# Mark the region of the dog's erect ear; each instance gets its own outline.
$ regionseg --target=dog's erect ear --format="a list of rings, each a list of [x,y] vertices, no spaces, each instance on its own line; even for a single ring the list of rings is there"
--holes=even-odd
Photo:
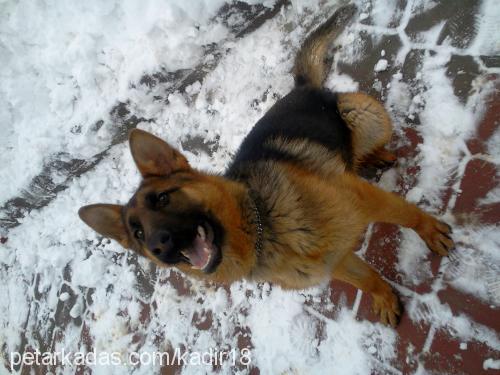
[[[162,176],[167,176],[174,172],[181,170],[189,170],[190,167],[186,158],[181,153],[159,138],[149,133],[138,129],[130,131],[129,140],[132,156],[139,170],[143,177]]]
[[[98,233],[106,237],[111,238],[119,242],[123,247],[128,247],[129,242],[127,232],[121,216],[121,212],[122,206],[110,204],[94,204],[79,208],[78,214],[83,221]]]

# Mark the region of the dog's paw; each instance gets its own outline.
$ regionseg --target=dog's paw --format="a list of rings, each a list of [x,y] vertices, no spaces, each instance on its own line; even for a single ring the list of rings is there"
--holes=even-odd
[[[452,230],[449,225],[427,214],[425,218],[416,229],[416,231],[425,242],[429,249],[442,256],[447,256],[449,252],[454,248],[454,242],[451,237]]]
[[[379,169],[385,170],[391,168],[395,164],[397,160],[397,156],[393,152],[389,151],[383,147],[381,147],[361,160],[360,165],[363,167],[373,167]]]
[[[399,321],[401,314],[402,310],[400,302],[398,298],[394,293],[390,287],[388,290],[382,293],[372,294],[373,302],[372,309],[373,307],[373,312],[377,315],[379,315],[381,323],[387,325],[391,325],[392,327],[396,327]]]
[[[393,166],[396,162],[397,160],[397,155],[392,152],[388,150],[383,147],[381,147],[373,153],[374,159],[374,165],[379,167],[380,168],[389,168]]]

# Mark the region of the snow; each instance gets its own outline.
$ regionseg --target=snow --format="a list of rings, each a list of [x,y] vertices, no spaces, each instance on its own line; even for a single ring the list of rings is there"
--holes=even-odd
[[[483,362],[483,368],[484,370],[495,369],[497,370],[500,369],[500,360],[495,360],[491,358],[487,359]]]
[[[372,16],[374,20],[374,24],[381,27],[387,27],[394,18],[396,14],[398,7],[396,6],[397,0],[376,0],[371,2],[372,4]]]
[[[227,29],[220,23],[209,22],[223,3],[223,0],[185,2],[148,0],[143,2],[129,1],[109,1],[104,4],[98,1],[79,2],[75,4],[61,3],[48,6],[42,3],[28,1],[14,2],[1,2],[0,7],[0,64],[2,68],[0,94],[2,98],[0,109],[0,122],[3,128],[1,163],[5,166],[0,171],[0,180],[10,179],[0,192],[0,200],[4,201],[10,198],[36,175],[48,155],[67,152],[83,158],[91,156],[109,141],[111,124],[108,114],[113,105],[129,96],[130,83],[138,81],[144,74],[155,72],[159,65],[170,71],[190,68],[202,57],[203,45],[220,41],[227,35]],[[96,140],[94,133],[89,134],[91,128],[100,118],[105,120]],[[47,26],[48,20],[57,20],[55,26]],[[30,152],[17,152],[24,149]]]
[[[498,22],[500,15],[500,8],[495,0],[487,0],[482,2],[481,7],[481,11],[478,22],[478,33],[470,48],[472,53],[479,55],[496,55],[500,54],[500,40],[496,37],[489,37],[493,35],[498,36],[500,33],[500,26]]]
[[[374,67],[374,71],[376,72],[380,72],[385,71],[388,67],[388,61],[385,59],[380,59],[376,64]]]
[[[333,9],[316,0],[296,1],[252,33],[237,40],[217,14],[223,0],[171,1],[44,2],[22,1],[0,1],[0,129],[0,181],[0,200],[3,204],[23,190],[48,162],[60,158],[89,158],[110,146],[118,124],[109,111],[122,101],[140,121],[138,127],[155,133],[182,150],[183,140],[196,136],[218,145],[212,154],[183,150],[192,165],[220,173],[252,125],[294,85],[289,73],[297,46],[311,26],[322,22]],[[106,157],[95,168],[75,178],[46,207],[27,213],[20,225],[8,231],[8,240],[0,249],[0,342],[6,345],[7,352],[19,350],[26,330],[25,342],[36,346],[35,330],[46,336],[53,335],[46,323],[61,301],[71,317],[54,349],[81,350],[81,319],[96,351],[117,352],[124,357],[133,350],[150,352],[189,345],[192,351],[238,346],[237,329],[250,331],[253,363],[264,373],[323,373],[327,367],[344,374],[392,373],[398,342],[397,332],[380,324],[356,319],[356,311],[345,304],[335,305],[328,301],[329,285],[293,293],[268,284],[236,283],[225,289],[190,280],[181,281],[187,293],[181,293],[169,280],[180,276],[169,270],[152,270],[148,261],[123,251],[117,243],[103,240],[81,222],[75,212],[81,205],[97,202],[125,203],[140,182],[126,143],[112,145]],[[493,89],[493,82],[475,81],[476,90],[464,104],[455,96],[445,68],[452,48],[444,46],[425,56],[413,86],[404,81],[400,70],[391,76],[385,100],[399,135],[406,120],[419,116],[422,141],[417,158],[421,167],[417,181],[405,197],[433,212],[440,212],[449,176],[462,172],[471,157],[466,144],[484,113],[483,100]],[[412,322],[425,322],[447,330],[462,342],[479,341],[498,351],[500,347],[499,335],[462,314],[454,314],[436,295],[449,284],[496,307],[500,306],[500,289],[497,283],[500,266],[500,235],[495,225],[456,224],[454,234],[458,244],[455,258],[440,265],[441,279],[429,293],[411,298],[405,309]],[[399,70],[412,44],[404,32],[411,8],[399,13],[396,1],[359,2],[362,20],[370,19],[376,35],[387,31],[401,35],[403,46],[393,62],[384,49],[373,71]],[[396,267],[408,284],[418,285],[432,276],[429,251],[413,231],[402,229]],[[210,43],[219,43],[224,56],[213,70],[181,91],[166,92],[165,86],[148,87],[139,83],[143,75],[179,71],[216,58],[203,52]],[[483,1],[476,39],[463,55],[499,54],[499,7],[495,0]],[[356,64],[366,49],[358,34],[364,28],[357,22],[337,42],[343,47],[335,56],[345,64]],[[325,85],[335,91],[357,91],[361,84],[351,77],[333,68]],[[384,173],[379,183],[385,190],[397,190],[398,169]],[[443,25],[418,35],[419,47],[434,44]],[[95,374],[122,374],[130,371],[128,366],[94,366]],[[488,151],[498,166],[500,131],[489,140]],[[409,3],[414,11],[435,6],[431,0]],[[210,330],[197,329],[192,322],[204,319],[212,321]],[[499,202],[498,188],[487,195],[482,204]],[[442,216],[453,223],[453,199]],[[483,368],[499,369],[499,360],[486,359]],[[201,368],[187,365],[182,373],[199,373]],[[135,374],[149,374],[152,368],[136,368]],[[228,363],[222,364],[221,373],[232,373]],[[402,26],[392,30],[390,24],[401,18]],[[412,292],[400,287],[400,294],[410,296]],[[144,318],[151,303],[157,308]],[[37,311],[31,307],[36,296]],[[73,373],[69,366],[62,373]],[[201,371],[212,372],[211,365]]]
[[[68,300],[70,297],[69,293],[65,292],[64,292],[60,294],[59,299],[64,302]]]

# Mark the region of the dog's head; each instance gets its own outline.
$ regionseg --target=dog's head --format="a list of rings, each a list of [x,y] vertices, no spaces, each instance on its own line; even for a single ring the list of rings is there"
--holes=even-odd
[[[93,229],[102,235],[116,240],[124,247],[134,250],[140,254],[146,256],[161,266],[175,266],[187,273],[198,275],[219,274],[215,279],[227,280],[232,272],[238,278],[238,270],[245,262],[248,251],[240,242],[248,244],[249,238],[245,236],[238,200],[237,185],[220,177],[204,174],[192,169],[183,155],[162,140],[146,132],[135,129],[130,134],[130,146],[133,158],[143,178],[141,185],[126,205],[96,204],[82,207],[79,211],[80,218]]]

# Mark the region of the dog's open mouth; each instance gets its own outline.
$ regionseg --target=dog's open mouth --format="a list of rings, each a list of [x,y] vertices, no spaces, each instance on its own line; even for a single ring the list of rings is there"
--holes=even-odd
[[[191,246],[181,251],[181,253],[191,265],[193,269],[198,269],[204,272],[209,273],[213,271],[216,265],[219,251],[218,247],[214,244],[215,234],[213,228],[208,222],[205,222],[197,227],[197,233]]]

